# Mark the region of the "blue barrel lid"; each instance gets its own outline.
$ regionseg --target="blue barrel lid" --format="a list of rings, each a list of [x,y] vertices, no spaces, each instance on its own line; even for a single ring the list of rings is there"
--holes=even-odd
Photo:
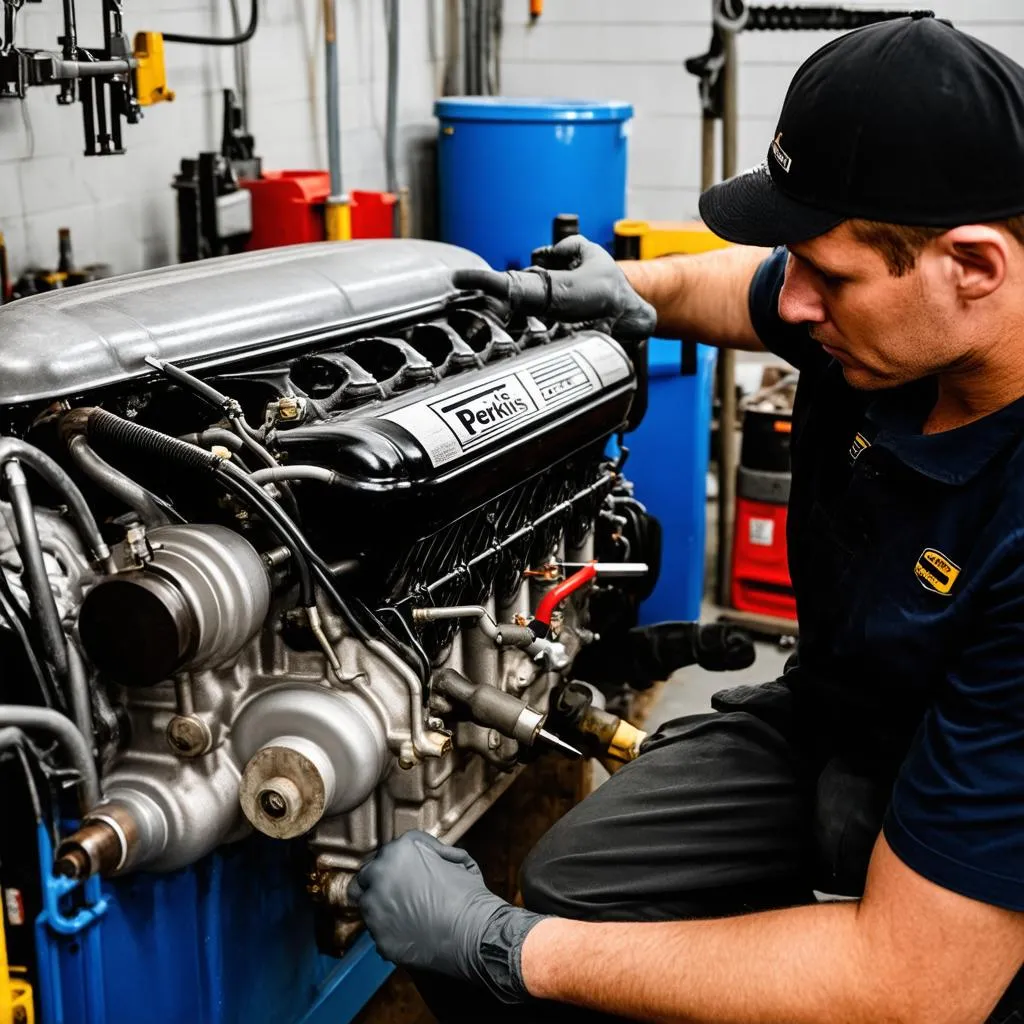
[[[619,101],[532,97],[462,96],[439,99],[435,102],[434,113],[439,119],[452,120],[525,122],[531,123],[560,122],[622,122],[632,118],[634,112],[631,103]]]

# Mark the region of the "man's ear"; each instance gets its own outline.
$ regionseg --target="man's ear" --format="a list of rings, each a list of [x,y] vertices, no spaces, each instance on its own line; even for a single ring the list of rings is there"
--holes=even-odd
[[[958,226],[938,237],[934,242],[940,253],[948,258],[948,264],[958,296],[963,301],[972,301],[984,298],[997,290],[1005,280],[1008,265],[1010,243],[1005,234],[990,225],[979,224]]]

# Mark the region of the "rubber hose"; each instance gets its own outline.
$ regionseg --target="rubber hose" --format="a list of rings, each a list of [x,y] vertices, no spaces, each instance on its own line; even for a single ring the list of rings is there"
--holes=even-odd
[[[248,477],[228,461],[189,443],[121,418],[100,408],[94,408],[87,413],[86,422],[88,435],[129,448],[139,449],[198,472],[212,472],[234,494],[257,509],[292,552],[300,579],[301,598],[305,607],[311,607],[316,600],[309,563],[302,557],[302,548],[296,541],[297,528],[282,514],[276,515],[278,508],[257,485],[249,483]]]
[[[90,745],[93,735],[93,724],[91,698],[86,667],[83,658],[74,643],[68,639],[67,646],[67,659],[68,663],[67,690],[68,703],[74,723]]]
[[[146,526],[150,528],[169,524],[170,519],[158,505],[153,494],[125,474],[113,467],[94,452],[83,435],[74,435],[69,442],[69,454],[85,475],[127,507],[135,511]]]
[[[186,468],[201,472],[216,472],[222,461],[219,457],[193,445],[139,424],[131,422],[100,408],[95,408],[89,411],[87,418],[87,429],[88,435],[102,441],[113,443],[129,449],[142,450],[164,460],[174,462]]]
[[[249,41],[256,32],[258,25],[258,0],[252,0],[250,23],[245,31],[232,36],[224,37],[213,37],[190,35],[174,33],[164,33],[163,38],[165,42],[195,45],[220,46],[239,46]]]
[[[110,557],[109,549],[102,537],[98,524],[82,493],[73,480],[55,461],[33,445],[15,438],[1,437],[0,442],[0,463],[15,459],[28,466],[54,490],[58,492],[68,505],[71,516],[97,561],[107,561]]]
[[[291,480],[312,480],[330,485],[338,483],[338,475],[333,471],[319,466],[303,465],[293,465],[289,466],[278,466],[271,468],[258,469],[248,476],[251,481],[261,486],[265,484]]]
[[[19,537],[18,549],[22,564],[22,577],[32,611],[39,626],[44,655],[61,679],[67,679],[68,668],[66,640],[57,607],[46,570],[34,509],[20,462],[12,459],[4,464],[4,472]]]
[[[86,812],[97,804],[101,797],[98,773],[86,740],[80,731],[68,717],[54,710],[20,705],[0,705],[0,726],[8,725],[27,730],[38,730],[52,735],[64,749],[72,765],[81,776],[79,790],[81,809]]]

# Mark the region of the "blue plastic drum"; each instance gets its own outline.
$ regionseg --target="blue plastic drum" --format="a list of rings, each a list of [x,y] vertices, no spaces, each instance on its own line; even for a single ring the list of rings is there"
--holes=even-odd
[[[511,269],[529,265],[532,249],[551,242],[553,217],[561,213],[578,214],[581,234],[608,247],[612,247],[614,223],[625,215],[628,138],[633,106],[624,102],[493,97],[461,97],[438,100],[434,111],[440,122],[439,153],[440,239],[476,251],[496,269]]]

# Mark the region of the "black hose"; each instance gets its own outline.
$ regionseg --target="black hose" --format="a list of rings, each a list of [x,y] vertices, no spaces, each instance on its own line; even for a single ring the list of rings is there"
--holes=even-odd
[[[83,435],[79,434],[71,437],[68,446],[69,453],[80,470],[102,489],[139,515],[142,522],[149,528],[165,525],[171,521],[152,493],[125,474],[110,465],[94,452]]]
[[[0,437],[0,464],[14,458],[28,466],[62,497],[69,507],[71,516],[75,521],[81,534],[97,561],[106,561],[109,557],[109,549],[104,541],[94,516],[79,488],[65,470],[39,449],[28,443],[12,437]]]
[[[249,41],[256,32],[258,25],[258,0],[252,0],[249,26],[242,32],[233,36],[225,37],[212,37],[189,35],[173,33],[163,33],[163,38],[165,42],[195,45],[218,46],[239,46]]]
[[[229,491],[257,510],[292,553],[300,585],[300,598],[304,607],[311,607],[316,600],[311,571],[300,544],[296,539],[297,530],[259,486],[250,482],[243,472],[229,462],[192,444],[124,419],[99,407],[88,411],[85,421],[89,436],[129,448],[141,449],[165,460],[175,462],[187,469],[214,474]]]
[[[19,536],[18,549],[23,568],[22,577],[32,610],[39,626],[44,656],[62,680],[67,680],[68,666],[66,640],[45,567],[40,539],[34,511],[23,470],[18,460],[9,460],[4,465],[4,474]]]
[[[12,591],[5,572],[0,569],[0,614],[6,621],[21,643],[32,673],[38,686],[44,705],[50,708],[62,708],[61,692],[50,676],[37,651],[30,635],[31,623]]]
[[[370,619],[373,630],[372,634],[352,610],[337,588],[332,570],[310,546],[305,537],[289,519],[284,511],[257,485],[237,468],[229,463],[223,463],[220,480],[226,484],[229,479],[239,490],[234,493],[256,507],[265,520],[276,524],[279,535],[283,538],[287,535],[298,548],[298,553],[288,544],[299,567],[306,563],[312,567],[313,574],[353,635],[365,643],[379,638],[391,646],[425,683],[429,678],[429,663],[396,637],[373,613],[360,602],[356,602],[364,615]]]
[[[298,578],[300,604],[305,608],[313,607],[315,603],[315,590],[305,542],[295,525],[262,489],[251,483],[243,472],[229,462],[223,461],[218,476],[219,483],[245,504],[256,510],[268,527],[290,551]]]

